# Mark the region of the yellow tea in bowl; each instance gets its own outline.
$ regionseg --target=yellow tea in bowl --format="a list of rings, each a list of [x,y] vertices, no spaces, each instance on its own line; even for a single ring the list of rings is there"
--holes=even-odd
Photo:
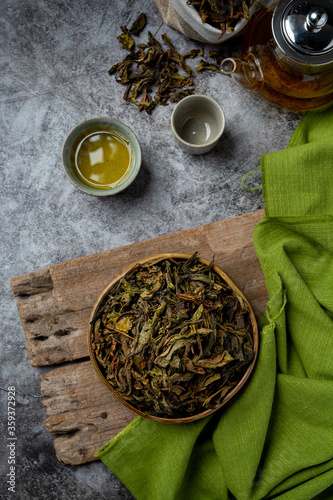
[[[114,194],[124,189],[134,180],[141,166],[141,149],[137,138],[127,126],[116,120],[105,118],[95,118],[82,123],[73,129],[68,136],[63,147],[62,159],[65,172],[70,181],[81,191],[99,196]]]
[[[75,152],[74,170],[76,175],[83,184],[94,187],[96,189],[106,189],[118,186],[126,177],[131,169],[132,159],[132,152],[129,140],[125,137],[115,130],[111,131],[102,130],[91,133],[84,138],[78,145]]]

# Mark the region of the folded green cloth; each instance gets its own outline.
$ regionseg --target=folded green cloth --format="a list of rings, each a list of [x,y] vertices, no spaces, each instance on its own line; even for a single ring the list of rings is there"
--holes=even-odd
[[[137,418],[121,433],[102,448],[96,455],[120,478],[138,500],[252,500],[280,498],[284,500],[333,499],[333,469],[333,107],[323,112],[310,112],[301,120],[286,150],[267,154],[262,159],[263,192],[266,216],[254,230],[254,243],[265,277],[269,300],[260,328],[260,348],[256,367],[245,387],[230,403],[211,416],[189,424],[168,425]]]

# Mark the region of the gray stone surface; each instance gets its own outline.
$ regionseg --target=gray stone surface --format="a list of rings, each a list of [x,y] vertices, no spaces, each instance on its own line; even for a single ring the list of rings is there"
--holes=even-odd
[[[207,155],[196,157],[186,155],[175,147],[169,123],[174,104],[157,108],[150,117],[122,100],[123,88],[107,72],[110,66],[125,56],[117,40],[120,25],[130,24],[142,10],[148,14],[148,28],[153,34],[161,24],[161,15],[152,0],[118,2],[111,0],[63,2],[59,0],[2,0],[0,8],[1,120],[0,156],[1,160],[1,365],[1,450],[1,498],[36,499],[131,499],[131,494],[100,461],[78,467],[63,466],[56,460],[51,437],[44,427],[45,412],[40,397],[39,375],[45,370],[30,367],[24,345],[25,338],[10,287],[12,277],[71,259],[257,210],[263,207],[261,191],[245,192],[241,186],[242,175],[255,168],[262,154],[285,148],[300,117],[273,107],[256,93],[239,88],[229,79],[215,73],[196,74],[196,92],[210,95],[223,106],[226,117],[226,131],[217,148]],[[78,123],[93,116],[111,116],[122,120],[134,130],[142,144],[143,164],[135,183],[120,195],[102,199],[89,196],[77,191],[64,175],[61,164],[61,148],[66,135]],[[9,470],[7,440],[7,387],[15,384],[17,392],[16,405],[17,444],[16,449],[16,494],[8,492],[6,482]],[[164,25],[157,36],[165,31],[181,52],[201,46]],[[226,55],[238,53],[241,40],[235,39],[222,46]],[[147,28],[140,38],[146,41]],[[253,182],[261,182],[257,175]]]

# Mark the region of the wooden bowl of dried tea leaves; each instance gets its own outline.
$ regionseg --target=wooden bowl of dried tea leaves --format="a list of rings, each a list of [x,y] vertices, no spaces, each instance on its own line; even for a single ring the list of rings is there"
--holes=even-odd
[[[258,352],[258,327],[252,308],[245,297],[225,273],[213,263],[201,258],[197,251],[193,256],[177,253],[157,255],[135,262],[109,283],[96,302],[91,314],[88,333],[88,342],[91,361],[100,379],[121,403],[137,414],[152,420],[170,423],[190,422],[208,415],[220,408],[234,396],[249,378],[255,364]]]

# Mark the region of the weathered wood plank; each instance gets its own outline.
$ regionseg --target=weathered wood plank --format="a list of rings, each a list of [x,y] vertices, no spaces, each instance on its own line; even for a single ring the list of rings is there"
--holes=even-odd
[[[41,270],[35,271],[12,279],[11,282],[12,291],[15,296],[26,295],[33,295],[33,294],[46,292],[52,290],[53,285],[49,269],[43,269]]]
[[[41,392],[46,410],[47,418],[44,425],[51,434],[65,434],[55,439],[54,444],[57,457],[62,463],[76,465],[95,460],[94,453],[111,439],[135,418],[135,414],[121,405],[104,386],[97,377],[90,361],[83,361],[54,369],[41,376]]]
[[[99,294],[109,281],[135,260],[154,254],[174,251],[191,254],[198,250],[202,256],[210,260],[214,258],[216,262],[246,295],[258,318],[262,315],[267,299],[266,291],[260,265],[254,249],[252,235],[253,229],[263,216],[263,210],[235,218],[217,222],[116,249],[58,264],[38,273],[31,273],[12,280],[13,294],[33,294],[29,297],[19,300],[17,304],[24,331],[28,340],[26,346],[31,364],[35,366],[52,365],[83,358],[88,355],[86,338],[87,332],[87,325],[92,307]],[[41,287],[39,276],[44,276],[44,286],[47,275],[48,291]],[[28,282],[31,274],[32,283]]]

